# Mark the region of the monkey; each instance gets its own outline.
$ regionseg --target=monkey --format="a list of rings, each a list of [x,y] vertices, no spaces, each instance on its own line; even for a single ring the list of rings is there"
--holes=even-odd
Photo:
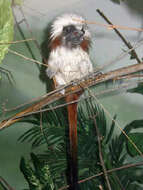
[[[48,67],[46,70],[46,75],[51,79],[53,79],[55,88],[65,85],[72,81],[77,80],[87,75],[92,72],[93,72],[93,68],[92,63],[89,56],[89,50],[91,42],[91,35],[86,24],[85,23],[85,19],[81,16],[72,13],[70,14],[64,14],[58,17],[52,22],[51,29],[49,46],[50,50],[48,61]],[[77,103],[67,105],[68,114],[69,132],[70,147],[71,161],[71,180],[70,189],[78,189],[78,184],[77,186],[78,179],[77,156]],[[68,103],[74,100],[78,100],[81,94],[82,93],[75,93],[68,95],[65,99]]]
[[[59,86],[64,85],[76,79],[79,79],[93,71],[93,67],[89,57],[89,53],[90,41],[91,36],[88,30],[87,26],[84,22],[84,19],[80,16],[73,14],[65,14],[61,16],[57,18],[56,18],[51,27],[51,39],[50,46],[51,50],[48,61],[48,67],[46,71],[48,77],[51,78],[55,77],[56,85]]]

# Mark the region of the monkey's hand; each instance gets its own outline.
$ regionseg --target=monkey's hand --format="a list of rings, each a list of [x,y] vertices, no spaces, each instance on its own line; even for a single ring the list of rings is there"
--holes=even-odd
[[[46,72],[47,76],[51,79],[56,75],[57,71],[58,70],[50,67],[49,66],[46,70]]]

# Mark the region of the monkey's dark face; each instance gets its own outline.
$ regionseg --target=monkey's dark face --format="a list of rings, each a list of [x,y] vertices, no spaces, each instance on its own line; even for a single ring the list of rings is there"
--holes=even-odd
[[[76,27],[75,25],[70,25],[63,27],[62,37],[62,41],[63,45],[64,45],[70,48],[79,46],[82,42],[84,40],[84,36],[85,32],[84,28],[81,26]]]

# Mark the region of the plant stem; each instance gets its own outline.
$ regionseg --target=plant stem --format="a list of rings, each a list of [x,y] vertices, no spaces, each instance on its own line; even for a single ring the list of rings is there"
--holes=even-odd
[[[100,163],[102,167],[104,176],[105,178],[108,189],[109,190],[111,190],[111,186],[109,180],[108,175],[104,162],[102,152],[102,148],[100,147],[102,147],[101,143],[101,139],[100,132],[99,132],[96,120],[95,116],[93,116],[94,123],[96,131],[97,139],[98,143],[99,155]]]
[[[137,162],[139,163],[131,164],[127,164],[118,168],[114,168],[106,171],[108,172],[106,173],[111,173],[116,171],[120,171],[121,170],[130,168],[134,167],[141,166],[143,165],[143,162]],[[95,179],[97,177],[104,175],[104,174],[105,173],[101,172],[93,176],[91,176],[89,177],[78,181],[79,185],[81,183],[83,183],[90,180]],[[68,185],[63,187],[62,187],[59,189],[57,190],[63,190],[68,188],[69,186]]]

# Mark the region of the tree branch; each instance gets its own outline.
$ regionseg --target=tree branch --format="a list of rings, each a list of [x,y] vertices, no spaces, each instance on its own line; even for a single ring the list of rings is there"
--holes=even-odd
[[[129,49],[132,49],[133,48],[131,44],[129,44],[131,43],[127,41],[124,37],[118,30],[119,29],[114,28],[113,29],[116,33],[122,40]],[[108,24],[113,25],[113,23],[102,13],[104,12],[101,12],[98,8],[97,11],[100,15],[100,17],[101,15]],[[137,60],[138,63],[142,63],[141,62],[135,50],[133,49],[130,53],[132,56],[133,57]]]
[[[118,168],[114,168],[106,171],[108,172],[106,173],[110,173],[109,174],[113,172],[118,171],[125,169],[126,169],[134,167],[141,166],[143,165],[143,162],[137,162],[139,163],[131,164],[127,164],[122,166]],[[101,172],[93,176],[91,176],[82,180],[80,180],[78,181],[79,185],[81,183],[83,183],[90,180],[95,179],[95,178],[103,175],[105,173]],[[68,185],[63,187],[62,187],[59,189],[57,190],[63,190],[68,188],[69,186]]]
[[[17,22],[17,19],[14,12],[14,9],[11,10],[13,10],[13,14],[16,25],[20,34],[24,40],[26,39],[25,36],[25,35],[22,29],[21,28],[20,23]],[[29,41],[25,41],[25,43],[26,46],[28,50],[31,55],[31,56],[35,61],[36,59],[36,58],[31,47],[28,42]],[[40,48],[37,43],[37,40],[33,37],[32,32],[33,31],[30,31],[31,35],[34,40],[33,42],[36,44],[36,48],[37,46],[39,51],[40,49]],[[24,19],[22,20],[25,21],[26,25],[29,31],[29,28],[25,17],[24,16],[23,11],[22,13],[22,8],[20,8],[22,14]],[[37,65],[38,69],[40,68],[39,65]],[[40,53],[41,55],[41,50]]]
[[[100,163],[102,167],[104,176],[108,189],[108,190],[112,190],[111,189],[110,181],[109,180],[107,171],[105,166],[103,157],[102,152],[101,143],[101,139],[100,132],[99,132],[96,120],[95,116],[93,116],[94,123],[97,137],[98,144],[99,154]]]
[[[137,73],[135,72],[143,71],[143,64],[136,64],[132,65],[118,69],[108,72],[107,73],[98,75],[96,72],[91,74],[85,78],[82,79],[76,82],[76,85],[73,85],[73,83],[71,83],[61,88],[51,92],[41,98],[41,100],[35,103],[29,107],[11,117],[2,121],[0,124],[0,130],[5,128],[20,120],[24,117],[24,113],[25,114],[36,111],[47,105],[56,101],[60,99],[65,97],[70,94],[73,93],[81,91],[86,88],[89,87],[95,86],[101,83],[111,80],[121,80],[121,78],[130,74]],[[63,89],[65,89],[65,94],[61,94],[60,91]],[[16,118],[19,117],[21,118]]]
[[[4,186],[5,186],[7,190],[14,190],[7,182],[5,179],[0,176],[0,183],[4,184]]]

